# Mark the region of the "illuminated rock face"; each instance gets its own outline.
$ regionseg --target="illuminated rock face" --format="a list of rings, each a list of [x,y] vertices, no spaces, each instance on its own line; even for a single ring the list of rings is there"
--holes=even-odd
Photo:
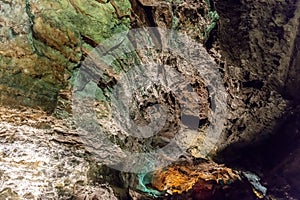
[[[163,170],[159,170],[154,173],[152,179],[152,186],[157,189],[161,191],[165,191],[170,194],[181,194],[190,190],[197,190],[197,188],[201,191],[200,185],[204,183],[203,189],[206,188],[212,192],[213,188],[213,184],[228,185],[242,178],[240,178],[239,172],[233,170],[222,165],[217,164],[212,162],[205,162],[207,161],[193,164],[184,162],[178,165],[171,166]]]
[[[44,111],[29,109],[17,110],[0,107],[0,168],[1,176],[0,199],[67,199],[71,198],[82,199],[117,199],[110,186],[104,183],[97,186],[91,183],[92,165],[87,159],[84,149],[80,147],[80,138],[76,137],[76,132],[68,127],[65,122],[48,115]]]
[[[60,118],[65,119],[72,115],[71,100],[72,84],[79,68],[89,52],[106,39],[131,27],[154,26],[174,29],[185,32],[192,38],[205,45],[217,62],[228,93],[228,115],[226,119],[226,125],[217,147],[211,154],[229,151],[227,158],[233,158],[236,154],[235,148],[258,141],[269,134],[291,104],[298,104],[299,82],[299,1],[285,1],[281,3],[277,1],[258,2],[234,1],[215,1],[215,5],[209,5],[204,1],[147,1],[143,0],[95,1],[64,0],[60,1],[34,0],[1,1],[0,24],[0,96],[1,104],[13,107],[21,105],[39,108]],[[135,190],[145,189],[137,180],[143,176],[125,174],[116,172],[112,178],[99,172],[104,169],[101,164],[96,165],[92,177],[86,177],[83,173],[91,168],[90,164],[97,161],[93,160],[89,163],[82,159],[86,154],[79,154],[66,146],[81,146],[88,154],[97,150],[93,146],[88,148],[80,140],[78,134],[68,129],[57,129],[57,124],[64,123],[73,126],[72,122],[58,122],[56,118],[43,120],[48,117],[45,113],[32,117],[31,111],[18,114],[2,110],[1,119],[11,124],[1,124],[1,140],[8,155],[1,154],[1,165],[6,182],[3,186],[12,184],[15,188],[1,188],[0,199],[10,196],[16,198],[38,196],[42,194],[33,185],[27,194],[20,191],[25,184],[41,183],[44,178],[57,184],[47,188],[54,197],[73,195],[85,199],[85,193],[96,192],[95,196],[105,194],[107,200],[116,198],[109,186],[94,187],[86,183],[92,179],[97,183],[116,182],[118,176],[125,177],[122,184],[118,182],[118,187],[129,186]],[[156,173],[152,181],[148,180],[146,184],[153,184],[153,188],[146,188],[151,193],[158,194],[162,191],[183,196],[188,190],[193,198],[210,198],[218,187],[219,181],[236,180],[235,173],[228,168],[211,163],[199,165],[184,164],[174,165]],[[156,97],[166,107],[170,107],[169,112],[173,116],[169,118],[168,125],[152,143],[147,145],[147,140],[140,141],[124,136],[111,127],[108,132],[109,138],[123,148],[139,152],[145,144],[148,151],[165,145],[175,134],[180,116],[180,109],[177,103],[172,101],[175,95],[165,89],[150,88],[149,92],[139,102],[150,104],[154,102],[150,94],[158,91],[167,98]],[[98,90],[95,108],[99,117],[107,117],[110,113],[105,91],[115,85],[119,75],[128,70],[128,65],[118,61],[115,68],[107,70],[101,80],[96,80],[94,85]],[[188,77],[201,98],[201,116],[187,116],[186,126],[193,120],[201,120],[203,126],[209,125],[206,119],[211,105],[208,99],[209,94],[200,77]],[[141,125],[150,121],[138,118],[143,114],[148,115],[149,111],[141,109],[137,104],[132,104],[132,118]],[[57,174],[61,169],[65,174],[66,180],[40,176],[36,176],[30,169],[43,173],[43,168],[47,168],[50,174]],[[22,177],[23,183],[19,185],[21,177],[9,178],[9,168],[18,176],[20,171],[29,169],[28,176]],[[190,143],[195,142],[191,156],[197,156],[202,149],[198,142],[187,139]],[[23,151],[14,150],[12,140],[28,149]],[[173,58],[169,60],[179,66],[182,62]],[[33,156],[34,160],[20,161],[27,159],[26,154]],[[25,125],[37,126],[35,130],[30,127],[17,127]],[[102,124],[108,127],[111,125],[104,120]],[[68,183],[75,175],[78,179]],[[218,24],[218,35],[214,28]],[[82,167],[77,171],[71,171],[77,167]],[[203,173],[210,168],[209,175]],[[53,152],[56,147],[62,151]],[[46,163],[41,154],[50,162]],[[189,71],[186,66],[183,74]],[[52,137],[40,137],[48,134]],[[36,146],[38,142],[42,142],[41,146]],[[52,136],[54,128],[56,136]],[[137,99],[143,95],[137,94]],[[218,16],[213,7],[219,12]],[[201,134],[197,139],[201,141]]]
[[[57,108],[57,99],[59,99],[58,106],[65,107],[64,92],[68,93],[71,89],[69,82],[75,75],[76,67],[80,67],[80,63],[90,51],[105,39],[110,37],[114,34],[128,29],[129,27],[156,26],[184,31],[192,38],[209,46],[212,38],[210,30],[216,25],[217,16],[213,9],[214,5],[209,5],[204,1],[196,2],[192,1],[178,2],[167,1],[158,3],[151,1],[128,1],[106,2],[94,1],[89,2],[69,1],[54,2],[29,0],[24,3],[20,1],[15,1],[11,3],[3,3],[4,10],[1,15],[6,23],[0,34],[3,45],[0,50],[1,60],[1,83],[1,103],[12,105],[26,105],[34,107],[40,107],[49,112]],[[227,124],[216,150],[226,149],[228,145],[236,143],[249,143],[258,140],[269,133],[286,108],[287,101],[283,96],[282,83],[289,76],[292,81],[297,70],[296,58],[292,58],[291,74],[286,69],[289,62],[285,57],[290,57],[296,36],[294,33],[297,28],[297,4],[291,3],[283,6],[292,5],[291,9],[277,8],[273,11],[277,14],[273,20],[275,24],[257,29],[259,32],[252,31],[246,35],[242,25],[227,23],[228,19],[235,22],[233,18],[238,17],[241,12],[243,19],[250,14],[253,24],[257,23],[256,14],[263,5],[253,3],[245,5],[241,2],[239,7],[253,7],[254,14],[248,13],[233,5],[233,9],[223,9],[231,3],[224,5],[216,0],[215,7],[221,16],[220,25],[219,41],[215,42],[210,50],[213,56],[223,64],[226,59],[226,67],[220,66],[228,92],[228,111]],[[259,47],[273,38],[275,52],[267,49],[259,54],[254,42],[256,37],[259,41]],[[245,42],[249,40],[240,40],[239,36],[248,35],[252,38],[247,45],[238,46],[239,42],[228,41],[235,33],[234,26],[238,30],[235,39]],[[282,27],[283,40],[280,35],[276,35],[276,29],[264,39],[264,34],[274,26]],[[127,66],[121,66],[103,79],[113,79]],[[62,108],[62,116],[67,116],[71,108]],[[288,18],[284,19],[279,13],[289,11]],[[286,47],[281,50],[280,45],[285,41],[289,41]],[[105,81],[101,84],[112,86],[113,81]],[[289,80],[287,91],[292,91],[292,84]],[[256,61],[256,57],[267,59],[267,64],[262,60]],[[281,56],[270,61],[277,53]],[[255,57],[245,59],[248,54]],[[279,61],[280,68],[274,67]],[[276,87],[277,81],[281,86]],[[255,137],[258,133],[262,137]],[[296,51],[293,55],[298,55]]]
[[[237,199],[244,198],[249,200],[260,199],[264,198],[267,194],[267,190],[260,182],[260,178],[253,173],[234,170],[223,165],[220,165],[211,161],[203,160],[189,161],[190,162],[183,161],[174,163],[171,165],[162,169],[152,172],[143,176],[139,179],[140,183],[145,188],[139,187],[140,191],[147,193],[150,197],[153,196],[159,199],[189,199],[212,200]]]

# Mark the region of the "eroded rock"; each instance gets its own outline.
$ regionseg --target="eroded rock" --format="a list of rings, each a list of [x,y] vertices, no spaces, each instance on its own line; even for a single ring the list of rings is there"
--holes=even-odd
[[[43,112],[36,110],[25,110],[21,111],[8,109],[1,107],[0,140],[1,140],[0,151],[0,171],[1,176],[0,197],[4,199],[68,199],[72,198],[79,199],[117,199],[108,183],[94,184],[93,179],[87,173],[92,166],[84,148],[81,144],[77,134],[67,124],[52,117]]]
[[[115,4],[95,1],[91,2],[73,1],[75,0],[58,2],[40,1],[31,1],[29,0],[25,2],[21,1],[7,2],[5,1],[1,3],[1,19],[2,27],[0,33],[2,44],[0,48],[1,80],[1,104],[12,105],[25,105],[33,107],[40,107],[51,113],[55,108],[59,90],[66,87],[75,67],[80,63],[83,54],[86,54],[102,40],[109,37],[113,34],[127,29],[129,25],[129,17],[125,16],[129,11],[130,6],[129,2],[123,1]],[[125,15],[121,18],[116,13],[115,7]]]

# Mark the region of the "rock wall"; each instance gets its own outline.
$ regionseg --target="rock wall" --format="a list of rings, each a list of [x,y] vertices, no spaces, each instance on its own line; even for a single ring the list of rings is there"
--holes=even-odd
[[[136,6],[135,13],[141,21],[135,20],[137,26],[150,25],[168,28],[172,27],[185,32],[191,37],[204,44],[209,52],[219,64],[219,69],[228,93],[228,113],[226,125],[217,147],[218,152],[225,150],[229,146],[231,148],[259,142],[266,138],[278,128],[297,99],[297,79],[298,67],[297,62],[299,58],[297,33],[299,33],[299,1],[286,1],[282,2],[270,1],[251,2],[247,1],[225,1],[217,0],[212,3],[187,1],[181,4],[172,2],[172,6],[167,2],[160,4],[150,1],[132,1],[132,5]],[[215,9],[219,16],[212,17]],[[217,32],[211,27],[218,26]],[[215,23],[218,18],[218,23]]]
[[[299,71],[299,64],[296,64],[296,60],[299,60],[297,32],[299,34],[300,1],[261,1],[257,2],[247,1],[226,1],[215,0],[215,7],[220,16],[219,25],[219,32],[218,36],[223,58],[225,60],[224,75],[225,82],[228,86],[229,98],[229,110],[231,114],[228,121],[228,128],[225,135],[226,141],[219,145],[224,147],[231,143],[240,143],[244,141],[252,143],[256,140],[262,138],[267,134],[275,131],[274,127],[279,126],[280,122],[284,120],[284,114],[297,99],[296,95],[298,79],[296,78]]]
[[[82,62],[93,49],[106,39],[117,33],[134,28],[146,26],[157,26],[186,32],[189,36],[205,46],[210,54],[219,65],[218,67],[228,94],[226,126],[215,150],[212,155],[222,152],[220,155],[234,156],[236,148],[257,142],[271,135],[299,101],[299,70],[300,54],[299,50],[300,36],[300,0],[280,1],[257,1],[235,0],[226,1],[216,0],[212,3],[205,1],[157,1],[135,0],[86,1],[74,0],[50,1],[42,0],[0,1],[0,84],[0,95],[1,105],[13,107],[24,106],[39,108],[60,118],[71,120],[67,117],[72,116],[71,99],[72,84],[77,76],[78,69],[82,68]],[[129,66],[125,59],[118,59],[110,69],[101,69],[106,72],[92,86],[97,92],[96,109],[100,117],[107,118],[110,108],[107,98],[110,88],[115,85],[121,74],[127,71]],[[141,150],[140,142],[132,138],[124,137],[111,126],[106,119],[102,122],[107,128],[111,140],[127,149]],[[37,134],[53,134],[55,118],[42,123],[37,122],[39,130],[21,127],[21,130],[31,138],[25,145],[34,145],[36,140],[48,142],[54,138],[32,138],[31,131]],[[210,103],[205,85],[200,78],[192,76],[186,79],[191,82],[197,92],[202,94],[205,111],[202,117],[207,125],[207,115]],[[53,149],[63,146],[77,144],[78,136],[75,143],[69,130],[62,130],[53,143],[38,147],[44,150],[48,148]],[[148,150],[163,145],[173,137],[168,131],[176,131],[178,117],[169,118],[170,129],[165,128],[163,135],[164,143],[158,138],[155,143],[147,146]],[[14,115],[8,118],[2,117],[4,121],[9,121],[9,126],[5,123],[1,125],[3,133],[14,131],[12,139],[23,141],[19,129],[10,124],[20,125],[14,120],[19,117]],[[103,166],[100,163],[87,181],[94,178],[96,183],[105,183],[109,177],[101,172]],[[174,95],[161,89],[159,94],[165,94],[167,98],[158,100],[166,105],[172,104],[171,114],[178,113],[178,105],[172,101]],[[181,60],[168,55],[155,57],[162,60],[169,58],[177,68],[183,68],[182,74],[189,72],[189,66],[183,66]],[[137,186],[136,177],[126,174],[122,174],[124,182],[117,186],[131,185],[133,188]],[[6,180],[10,179],[7,168],[17,162],[13,160],[14,154],[12,150],[4,163]],[[0,193],[1,197],[7,195],[26,196],[16,189],[4,188]],[[28,165],[32,167],[43,167],[43,162],[37,163],[19,163],[16,172]],[[84,166],[78,173],[92,168],[87,161],[78,158],[77,162],[81,162]],[[97,189],[114,199],[110,186],[103,190],[103,185]],[[12,146],[8,136],[1,133],[0,138],[8,146]],[[193,155],[201,151],[200,141],[195,141]],[[80,141],[86,152],[91,153],[96,150],[93,146],[86,146]],[[64,150],[73,152],[65,156],[67,161],[71,159],[75,151],[69,147]],[[158,43],[162,43],[156,34],[149,36]],[[60,169],[49,165],[54,174]],[[138,55],[142,61],[146,56],[139,52]],[[55,179],[58,189],[61,188],[59,179]],[[51,124],[52,129],[47,133],[43,130],[50,128],[47,124]],[[54,161],[55,153],[47,155]],[[72,178],[72,173],[68,171],[70,166],[64,168]],[[57,198],[57,189],[51,194]],[[155,92],[158,88],[152,87],[150,92]],[[112,182],[121,177],[112,177]],[[17,187],[17,179],[12,180]],[[31,196],[41,194],[32,192]],[[96,188],[87,188],[88,192]],[[133,105],[134,109],[138,110],[137,106]],[[72,168],[75,164],[70,161]],[[222,154],[227,151],[231,154]],[[62,152],[57,153],[60,157]],[[72,183],[70,187],[77,184]],[[73,193],[78,191],[68,191]]]
[[[174,28],[185,31],[193,38],[205,44],[209,36],[206,30],[215,25],[215,19],[209,17],[209,7],[203,3],[189,2],[179,3],[142,1],[122,2],[97,2],[84,3],[77,1],[66,1],[51,3],[44,1],[17,1],[11,2],[3,1],[1,14],[2,20],[1,36],[2,44],[0,48],[1,60],[1,104],[40,107],[50,112],[56,108],[58,92],[64,88],[70,89],[68,81],[81,61],[89,51],[105,38],[109,38],[113,34],[128,29],[131,20],[132,26],[157,26],[167,28]],[[297,99],[298,67],[299,54],[298,50],[299,30],[299,1],[286,1],[282,2],[272,1],[251,2],[245,1],[215,1],[214,6],[220,15],[219,28],[215,44],[220,44],[221,51],[219,51],[221,61],[220,69],[223,73],[225,85],[229,92],[228,105],[229,114],[228,122],[219,146],[221,150],[232,143],[250,142],[254,140],[258,134],[262,135],[271,131],[284,112],[288,104]],[[131,4],[134,9],[131,19],[129,15]]]
[[[57,98],[60,89],[68,87],[68,80],[72,75],[73,71],[80,63],[83,58],[83,55],[87,53],[104,39],[109,37],[113,34],[127,29],[129,25],[129,14],[130,3],[126,1],[111,2],[92,1],[88,2],[84,1],[68,0],[53,2],[52,1],[26,0],[26,4],[24,1],[1,1],[0,21],[1,25],[0,36],[2,44],[0,48],[0,66],[1,64],[0,81],[1,93],[0,95],[1,103],[12,106],[21,105],[35,107],[39,107],[49,112],[53,112],[56,106]]]

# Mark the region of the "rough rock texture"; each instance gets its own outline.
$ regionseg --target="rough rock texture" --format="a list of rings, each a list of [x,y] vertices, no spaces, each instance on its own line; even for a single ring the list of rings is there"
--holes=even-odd
[[[299,34],[300,1],[261,1],[257,2],[243,1],[217,1],[215,3],[215,7],[220,16],[219,27],[219,39],[223,60],[225,60],[224,73],[224,77],[225,83],[228,87],[229,99],[229,112],[230,112],[225,139],[220,142],[221,149],[231,143],[252,143],[263,138],[267,134],[273,131],[280,123],[285,112],[290,105],[296,103],[297,80],[299,65],[295,63],[299,58],[297,33]]]
[[[203,1],[169,1],[135,0],[128,1],[74,0],[50,1],[45,0],[7,1],[2,0],[0,4],[0,103],[11,107],[23,105],[42,109],[57,116],[48,118],[45,113],[32,116],[36,111],[31,110],[20,114],[18,110],[1,110],[1,140],[1,168],[0,174],[4,181],[1,186],[0,197],[24,198],[45,197],[41,195],[46,191],[51,198],[67,198],[73,196],[80,198],[100,198],[101,194],[106,195],[105,199],[116,198],[107,183],[119,182],[114,187],[114,193],[118,194],[118,187],[130,186],[135,190],[138,184],[136,175],[120,174],[110,169],[106,171],[101,164],[91,166],[82,156],[90,159],[90,154],[97,152],[96,148],[77,138],[78,133],[68,130],[74,125],[69,121],[57,121],[57,118],[66,119],[72,115],[71,98],[71,91],[82,62],[96,46],[114,34],[133,28],[145,26],[156,26],[183,31],[199,42],[204,44],[218,63],[228,94],[228,115],[226,119],[226,127],[216,149],[213,153],[222,152],[221,156],[234,157],[236,148],[259,141],[268,136],[280,125],[280,121],[285,119],[284,115],[292,110],[299,102],[299,69],[300,55],[299,51],[300,35],[299,26],[300,0],[278,1],[215,0],[213,5]],[[120,79],[121,75],[129,70],[130,64],[127,59],[131,56],[140,61],[148,62],[145,52],[137,52],[125,58],[118,59],[108,68],[102,68],[101,74],[96,74],[96,78],[89,86],[92,92],[96,91],[96,102],[88,109],[93,109],[101,120],[109,139],[125,149],[130,149],[135,151],[150,150],[167,144],[178,128],[179,114],[178,101],[173,100],[175,95],[163,87],[154,85],[144,94],[135,93],[136,101],[132,102],[132,119],[139,124],[149,123],[149,119],[142,116],[150,116],[151,110],[147,108],[157,101],[165,107],[170,107],[167,126],[152,140],[137,140],[116,129],[109,122],[112,107],[109,100],[110,90]],[[207,117],[211,105],[208,98],[208,93],[200,76],[193,75],[186,78],[202,98],[203,111],[199,117],[203,128],[209,124]],[[168,63],[182,74],[188,74],[190,68],[179,59],[167,54],[161,56],[154,56],[157,60]],[[193,141],[194,148],[191,154],[196,157],[201,151],[201,135],[198,141]],[[293,180],[286,180],[290,187],[287,192],[292,193],[282,198],[292,196],[299,191],[292,188],[298,183]],[[149,36],[157,44],[163,44],[158,32]],[[89,156],[78,154],[76,147],[83,144]],[[292,177],[296,170],[292,167],[282,173]],[[57,130],[61,123],[67,123],[67,129]],[[118,198],[123,195],[126,200],[128,194],[120,190]],[[22,188],[25,184],[33,184],[27,191]],[[292,157],[287,157],[282,166],[291,161]],[[27,147],[26,149],[15,148],[14,144]],[[93,169],[88,178],[84,172]],[[140,196],[131,189],[131,196]],[[282,171],[283,167],[279,166],[274,172]],[[89,184],[91,180],[102,185]],[[280,191],[285,191],[284,186],[280,185]],[[62,178],[59,174],[60,170],[64,173]],[[36,175],[32,169],[41,173]],[[218,25],[218,34],[214,29]],[[28,155],[34,156],[31,161]],[[41,185],[38,190],[35,184]],[[41,159],[43,155],[47,162]]]
[[[79,199],[117,199],[105,180],[100,183],[94,181],[93,170],[97,172],[92,166],[97,163],[89,160],[85,150],[79,147],[81,143],[68,121],[61,121],[48,115],[44,112],[21,107],[25,106],[39,108],[49,113],[53,113],[54,109],[57,117],[66,119],[70,112],[69,99],[70,87],[69,80],[80,62],[89,51],[103,40],[114,34],[128,29],[129,23],[129,18],[128,14],[130,6],[128,1],[109,2],[93,1],[79,1],[73,0],[67,1],[26,0],[28,1],[0,1],[0,100],[0,104],[11,108],[15,107],[22,108],[18,110],[1,108],[1,149],[0,153],[1,171],[1,180],[0,199],[68,199],[72,198]]]
[[[88,144],[97,143],[100,159],[107,161],[116,159],[115,155],[116,143],[120,148],[117,158],[123,160],[122,150],[127,151],[127,158],[122,164],[126,170],[132,170],[139,167],[147,168],[157,164],[150,158],[144,162],[143,166],[135,166],[131,156],[135,153],[152,151],[167,145],[175,138],[176,142],[180,143],[189,150],[194,157],[205,157],[210,149],[200,145],[204,142],[211,143],[213,142],[204,140],[205,130],[210,122],[208,119],[211,111],[206,85],[197,71],[201,66],[210,66],[213,61],[202,46],[199,51],[201,55],[200,59],[196,56],[194,63],[184,62],[185,57],[172,54],[166,47],[165,35],[158,31],[151,32],[139,41],[139,34],[131,34],[121,39],[117,38],[103,42],[103,47],[96,49],[85,59],[74,81],[74,88],[73,99],[75,116],[80,127],[89,130],[90,134],[85,138]],[[132,26],[137,26],[149,24],[167,28],[174,22],[174,29],[196,28],[198,32],[190,31],[195,39],[204,43],[207,38],[208,31],[213,25],[214,19],[210,18],[208,6],[205,2],[183,2],[175,3],[165,2],[161,4],[140,1],[142,2],[134,2],[139,9],[135,8],[132,14]],[[157,49],[149,50],[137,50],[132,52],[130,48],[130,38],[138,39],[135,45],[154,43]],[[150,113],[161,114],[158,110],[151,110],[155,104],[160,104],[167,113],[166,121],[161,128],[159,121],[164,122],[163,118],[157,117],[152,119]],[[153,122],[152,127],[159,128],[154,137],[148,137],[146,129],[138,129],[148,123]],[[145,84],[143,79],[145,75],[159,79],[157,84]],[[179,52],[181,47],[193,55],[193,50],[188,43],[174,48]],[[184,12],[195,14],[193,22],[184,22]],[[152,65],[154,62],[166,67],[149,66],[146,70],[135,66]],[[187,90],[193,90],[199,97],[195,101],[192,93]],[[114,93],[117,87],[125,87],[120,89],[120,95]],[[169,160],[176,159],[180,156],[174,153],[173,157]],[[210,73],[213,81],[217,73]],[[101,63],[99,58],[104,58],[106,64]],[[151,16],[155,18],[150,22],[146,21]],[[143,134],[149,138],[137,138]],[[137,128],[140,134],[133,135]],[[129,105],[125,104],[129,95]],[[159,159],[164,162],[169,157]],[[100,128],[104,135],[98,134]],[[197,136],[189,138],[188,134]],[[119,53],[125,51],[125,56]],[[105,135],[108,140],[102,140]],[[92,125],[99,123],[99,127]],[[198,128],[203,129],[197,133]],[[178,20],[182,22],[175,24]],[[165,48],[162,50],[157,47]],[[182,130],[178,131],[180,126]]]
[[[214,28],[218,19],[218,16],[210,6],[209,2],[204,0],[198,1],[189,0],[181,1],[165,1],[161,0],[159,1],[137,0],[132,0],[131,3],[132,4],[133,18],[132,23],[133,27],[151,26],[164,28],[169,29],[173,29],[187,33],[190,37],[202,43],[203,43],[208,39],[210,31]]]
[[[274,131],[280,122],[284,118],[284,114],[296,97],[297,86],[293,83],[297,82],[298,64],[297,66],[298,52],[296,37],[299,25],[299,2],[295,1],[286,2],[268,1],[255,2],[241,1],[216,1],[209,7],[200,2],[188,1],[177,3],[164,2],[160,4],[150,1],[133,1],[133,8],[142,8],[133,10],[137,17],[136,22],[137,26],[146,25],[153,25],[161,27],[172,28],[185,31],[191,37],[211,47],[210,52],[220,64],[220,68],[228,94],[228,115],[225,129],[218,145],[217,151],[221,151],[230,145],[241,146],[260,141]],[[210,17],[214,8],[220,16],[218,33],[214,36],[200,37],[207,30],[214,26],[214,18]],[[200,32],[195,31],[199,28]]]
[[[0,35],[1,41],[0,51],[1,79],[1,104],[12,105],[24,105],[34,107],[40,107],[49,112],[52,112],[56,106],[57,97],[60,89],[65,88],[68,84],[68,80],[72,74],[74,69],[79,63],[83,55],[89,52],[91,48],[96,46],[99,42],[115,33],[126,30],[129,24],[129,18],[125,16],[129,12],[130,3],[122,0],[117,3],[109,3],[94,1],[70,1],[66,0],[58,2],[38,0],[33,1],[27,0],[25,1],[1,1],[0,21],[1,25]],[[123,16],[116,15],[116,9],[120,12]]]
[[[299,86],[300,85],[299,82],[300,82],[299,77],[299,65],[300,53],[299,49],[300,41],[300,26],[298,23],[298,29],[297,36],[294,42],[293,50],[291,60],[290,58],[290,63],[289,70],[286,77],[286,83],[284,86],[284,90],[283,88],[282,93],[285,97],[286,98],[292,100],[295,105],[299,105],[299,96],[296,94],[298,94],[300,89]]]
[[[90,175],[93,171],[93,167],[94,163],[89,160],[77,134],[65,121],[59,120],[41,111],[25,108],[21,110],[8,109],[1,107],[0,110],[0,139],[1,143],[0,148],[0,174],[1,178],[0,193],[0,199],[68,199],[72,198],[79,199],[117,199],[110,186],[104,183],[100,184],[95,183]]]
[[[151,184],[158,190],[165,191],[170,194],[176,193],[181,194],[190,190],[200,179],[204,180],[208,182],[211,181],[215,181],[219,183],[227,185],[239,179],[241,179],[238,172],[232,171],[232,169],[227,168],[223,166],[212,163],[205,163],[191,164],[183,162],[174,166],[171,166],[167,169],[163,170],[159,170],[154,173]],[[213,173],[208,173],[211,172],[213,171]]]

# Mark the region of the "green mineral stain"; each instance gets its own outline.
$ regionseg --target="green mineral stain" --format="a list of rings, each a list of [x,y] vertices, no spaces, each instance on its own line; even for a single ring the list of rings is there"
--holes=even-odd
[[[208,16],[211,20],[211,21],[215,22],[219,20],[219,16],[217,12],[215,11],[209,11]]]
[[[172,22],[171,29],[176,30],[178,30],[179,25],[179,21],[178,17],[174,16],[173,15]]]
[[[138,174],[138,183],[139,183],[137,187],[135,188],[143,192],[148,194],[150,196],[156,197],[164,195],[164,192],[163,192],[150,188],[147,187],[148,184],[151,184],[151,174],[149,173],[145,173],[147,174]]]
[[[104,40],[111,37],[112,35],[129,29],[130,23],[129,17],[125,17],[121,19],[116,18],[114,7],[109,3],[102,4],[102,3],[82,1],[76,1],[76,5],[74,7],[70,4],[63,4],[64,9],[59,11],[55,10],[50,10],[44,13],[44,17],[52,24],[55,24],[58,28],[62,28],[67,27],[75,32],[77,31],[99,43]],[[120,11],[125,14],[129,14],[131,6],[129,1],[124,0],[116,2]]]
[[[37,49],[34,42],[33,31],[33,27],[35,16],[32,14],[31,9],[30,0],[26,0],[25,3],[26,3],[25,10],[29,20],[29,24],[30,28],[28,35],[28,39],[31,46],[34,52],[35,53],[40,56],[42,56],[38,50]]]
[[[27,14],[29,19],[30,25],[33,25],[34,21],[34,16],[31,12],[31,9],[30,0],[26,0],[25,3],[26,1],[26,8],[25,6],[26,11],[26,15]]]
[[[205,33],[206,37],[208,37],[211,31],[215,28],[216,28],[217,23],[219,19],[219,16],[217,12],[215,11],[209,11],[208,15],[207,15],[211,22],[207,28],[206,27]]]

